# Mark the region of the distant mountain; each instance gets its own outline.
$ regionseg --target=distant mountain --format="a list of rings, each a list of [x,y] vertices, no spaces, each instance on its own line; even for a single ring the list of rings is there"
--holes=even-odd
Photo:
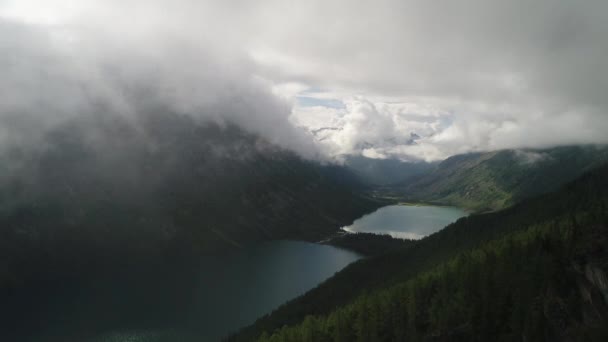
[[[480,341],[493,340],[566,341],[605,341],[608,334],[608,263],[608,164],[585,174],[556,192],[525,200],[505,210],[466,217],[413,244],[353,263],[316,288],[284,305],[228,339],[232,341],[431,341]]]
[[[422,161],[408,162],[395,159],[375,159],[362,156],[351,155],[345,157],[345,166],[358,176],[363,181],[371,185],[384,186],[409,183],[415,180],[419,177],[428,173],[435,169],[438,163],[429,163]]]
[[[551,191],[608,160],[608,147],[603,146],[575,146],[540,149],[505,150],[482,153],[475,153],[453,156],[440,163],[435,170],[402,187],[400,191],[409,199],[452,205],[477,211],[497,210],[506,207],[526,198]]]

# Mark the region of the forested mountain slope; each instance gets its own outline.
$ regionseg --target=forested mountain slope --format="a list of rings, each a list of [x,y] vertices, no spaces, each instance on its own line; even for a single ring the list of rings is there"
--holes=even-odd
[[[608,297],[607,276],[608,219],[599,225],[586,220],[569,222],[565,217],[563,221],[548,222],[530,227],[523,232],[508,235],[502,239],[484,244],[406,282],[357,297],[355,301],[324,316],[308,316],[299,325],[289,328],[285,327],[271,335],[264,333],[258,341],[483,341],[494,340],[565,341],[605,341],[608,337]]]
[[[3,175],[0,187],[0,223],[5,230],[18,229],[21,235],[38,235],[50,231],[55,235],[67,228],[72,236],[87,231],[85,235],[95,239],[106,229],[112,234],[145,234],[162,238],[191,234],[188,238],[198,239],[201,250],[221,248],[226,245],[236,245],[253,240],[288,237],[316,240],[375,206],[359,195],[355,177],[342,168],[304,160],[292,153],[270,144],[233,126],[222,126],[211,123],[198,123],[192,117],[161,113],[138,116],[136,124],[119,117],[96,117],[69,122],[48,134],[40,148],[25,151],[19,150],[3,156],[5,167],[19,157],[19,173]]]
[[[177,312],[187,299],[189,280],[183,278],[198,255],[233,248],[257,241],[288,238],[315,241],[332,234],[358,217],[376,208],[379,204],[361,195],[361,187],[352,174],[340,167],[305,160],[234,126],[198,121],[191,117],[160,111],[151,111],[135,117],[100,115],[75,119],[51,131],[39,145],[22,147],[2,154],[0,181],[0,303],[0,332],[4,333],[10,327],[33,333],[45,326],[64,326],[73,319],[73,334],[132,321],[124,317],[134,315],[123,309],[103,287],[105,280],[124,278],[124,287],[133,289],[134,296],[141,296],[142,308],[161,292],[173,301]],[[61,317],[57,310],[70,306],[59,299],[74,301],[78,293],[97,286],[102,293],[96,299],[108,307],[107,312],[95,312],[77,317]],[[169,316],[173,313],[148,310],[151,315]],[[122,311],[124,316],[109,314]]]
[[[408,199],[452,205],[476,211],[484,211],[502,209],[525,198],[555,190],[560,186],[608,160],[608,146],[572,146],[538,150],[529,149],[515,150],[506,150],[453,156],[440,163],[435,170],[421,177],[412,183],[406,184],[399,191]]]
[[[312,336],[316,342],[332,338],[339,340],[385,341],[396,340],[486,340],[488,336],[501,336],[507,339],[524,336],[529,340],[559,338],[567,341],[569,336],[594,336],[605,333],[606,297],[605,277],[608,270],[606,228],[608,224],[608,167],[604,166],[567,185],[559,191],[526,201],[502,211],[469,216],[405,249],[357,262],[303,296],[285,305],[234,336],[232,340],[249,340],[263,333],[276,334],[272,340],[308,341]],[[530,306],[534,309],[521,311]]]

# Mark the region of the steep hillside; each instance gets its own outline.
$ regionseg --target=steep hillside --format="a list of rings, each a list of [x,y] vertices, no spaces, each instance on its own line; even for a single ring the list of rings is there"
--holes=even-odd
[[[605,341],[608,337],[608,288],[607,283],[608,261],[608,218],[602,223],[593,223],[581,217],[583,222],[554,221],[541,223],[530,227],[524,232],[509,235],[502,239],[484,244],[424,273],[397,285],[360,296],[355,301],[324,316],[307,316],[302,323],[292,327],[285,327],[271,334],[265,333],[257,340],[262,341],[482,341],[494,340],[567,341]]]
[[[6,165],[19,163],[18,172],[5,171],[0,184],[0,222],[6,231],[18,229],[25,235],[39,235],[51,230],[56,234],[66,228],[73,234],[85,230],[94,235],[108,229],[113,234],[145,234],[162,238],[191,234],[188,239],[199,239],[198,247],[204,251],[227,245],[238,245],[254,240],[288,237],[315,240],[327,235],[376,205],[357,193],[361,188],[354,176],[342,168],[304,160],[292,153],[270,144],[235,127],[197,122],[190,117],[168,114],[147,114],[138,118],[136,123],[117,117],[90,118],[71,122],[51,132],[39,148],[15,151],[3,157]]]
[[[539,150],[506,150],[453,156],[440,163],[434,171],[403,187],[401,191],[409,199],[452,205],[476,211],[500,210],[525,198],[555,190],[561,185],[576,178],[585,172],[608,160],[608,146],[570,146]]]
[[[528,200],[507,209],[493,213],[474,215],[461,219],[442,230],[404,249],[360,261],[346,268],[315,289],[277,309],[274,313],[261,319],[232,338],[237,341],[255,338],[264,332],[272,333],[286,325],[291,326],[301,323],[308,316],[315,316],[306,322],[313,330],[319,327],[315,320],[328,323],[327,319],[348,311],[356,315],[345,321],[350,326],[357,326],[361,320],[369,320],[367,316],[357,316],[355,307],[369,295],[386,299],[384,292],[394,296],[397,309],[405,313],[409,309],[401,304],[418,297],[422,301],[419,307],[422,323],[416,328],[416,336],[429,338],[465,328],[466,340],[478,338],[480,326],[475,320],[460,328],[461,321],[451,324],[450,317],[472,318],[456,311],[448,310],[470,309],[468,305],[445,305],[445,311],[429,321],[429,308],[433,306],[424,301],[435,297],[427,295],[402,299],[410,293],[401,290],[419,284],[422,294],[435,291],[436,287],[426,282],[427,274],[444,273],[441,267],[451,270],[438,278],[438,283],[453,282],[447,274],[461,274],[460,269],[448,268],[467,256],[473,248],[494,255],[489,260],[499,258],[509,266],[502,274],[486,274],[488,283],[481,282],[475,285],[492,294],[499,290],[489,285],[498,283],[508,275],[532,288],[525,298],[540,296],[545,291],[552,291],[553,275],[572,274],[570,281],[577,281],[577,270],[591,265],[606,273],[605,239],[600,238],[608,225],[608,166],[585,175],[557,192]],[[596,324],[580,319],[589,307],[584,305],[584,293],[574,292],[576,309],[566,311],[574,323],[565,328],[570,332],[581,324],[589,334]],[[542,268],[557,267],[552,276],[517,271],[524,268],[519,261]],[[470,282],[455,281],[447,290],[471,294]],[[502,307],[503,303],[484,297],[480,304],[484,308],[499,307],[498,311],[513,310],[510,306]],[[466,269],[476,269],[470,272],[484,272],[487,268],[496,270],[496,262],[485,265],[483,261],[466,265]],[[393,325],[392,317],[382,315],[377,321]],[[538,277],[547,283],[527,283],[529,277]],[[483,316],[486,311],[466,311],[475,317]],[[440,309],[448,299],[443,296],[436,299]],[[348,332],[354,334],[374,332],[366,328]],[[606,291],[597,281],[593,291]],[[406,329],[411,325],[404,319],[399,327]],[[541,247],[549,249],[539,254],[533,254]],[[559,304],[563,298],[561,294],[553,297]],[[496,321],[502,328],[507,325],[506,321]],[[524,298],[510,298],[507,304]],[[507,253],[513,253],[518,256],[509,264],[512,255]],[[382,333],[393,334],[391,327]],[[554,305],[541,300],[540,305]],[[300,326],[292,331],[302,331]],[[570,291],[578,291],[575,285]],[[520,301],[517,305],[529,305]],[[296,341],[307,339],[298,337]],[[608,317],[602,314],[601,319]]]
[[[26,146],[2,155],[4,160],[0,183],[0,301],[4,303],[0,312],[0,331],[23,324],[26,331],[33,333],[44,326],[53,326],[50,317],[65,321],[57,326],[65,326],[70,319],[79,319],[81,325],[72,331],[92,331],[105,325],[121,324],[128,320],[109,314],[118,311],[119,303],[111,303],[108,293],[108,312],[91,313],[88,317],[63,317],[55,310],[70,306],[60,302],[59,298],[74,302],[75,294],[110,279],[124,278],[124,288],[132,287],[143,303],[156,293],[169,293],[177,310],[189,296],[188,267],[193,267],[197,255],[219,251],[262,240],[290,238],[317,241],[380,205],[359,194],[361,189],[354,176],[343,168],[309,161],[232,126],[198,122],[191,117],[152,112],[134,118],[98,116],[71,121],[49,133],[39,146]],[[150,314],[171,315],[150,310]],[[158,281],[159,273],[168,281]]]

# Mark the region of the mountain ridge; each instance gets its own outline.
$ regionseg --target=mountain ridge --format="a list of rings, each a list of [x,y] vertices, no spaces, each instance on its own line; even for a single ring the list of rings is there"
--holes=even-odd
[[[282,326],[299,326],[307,316],[312,316],[313,321],[305,323],[312,328],[317,326],[314,320],[330,314],[338,308],[344,307],[369,293],[375,293],[412,279],[418,275],[452,259],[462,253],[478,247],[489,241],[496,241],[510,234],[525,234],[530,227],[542,225],[542,230],[552,234],[555,221],[561,224],[572,234],[573,227],[581,225],[572,222],[579,222],[591,228],[598,224],[608,227],[608,207],[607,178],[608,166],[604,166],[585,174],[577,180],[569,183],[556,192],[541,195],[528,199],[503,210],[490,213],[472,215],[464,218],[406,248],[356,262],[339,272],[332,278],[302,296],[291,301],[280,307],[271,314],[261,318],[253,325],[242,330],[226,340],[231,341],[245,341],[259,337],[264,331],[271,335],[277,333],[276,340],[280,341],[283,333]],[[598,240],[598,246],[593,248],[594,238],[586,238],[581,248],[585,248],[585,255],[592,253],[608,241]],[[295,341],[306,340],[296,336]],[[296,330],[286,328],[285,333]],[[388,316],[381,319],[389,322]],[[350,333],[359,333],[355,330]],[[586,231],[591,234],[592,230]]]
[[[605,144],[555,147],[547,149],[515,149],[473,153],[453,156],[439,163],[434,170],[410,183],[397,186],[393,192],[404,197],[406,201],[420,201],[455,206],[474,211],[491,211],[505,208],[529,197],[549,192],[570,181],[608,160],[608,148]]]

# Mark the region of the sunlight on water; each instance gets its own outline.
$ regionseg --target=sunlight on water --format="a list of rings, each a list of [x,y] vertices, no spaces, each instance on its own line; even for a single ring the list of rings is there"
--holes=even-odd
[[[466,215],[464,211],[460,209],[452,207],[419,206],[393,205],[378,209],[376,212],[367,215],[357,220],[350,226],[342,228],[348,232],[364,232],[382,234],[388,234],[396,238],[413,239],[417,240],[429,235],[440,230],[449,224]]]

